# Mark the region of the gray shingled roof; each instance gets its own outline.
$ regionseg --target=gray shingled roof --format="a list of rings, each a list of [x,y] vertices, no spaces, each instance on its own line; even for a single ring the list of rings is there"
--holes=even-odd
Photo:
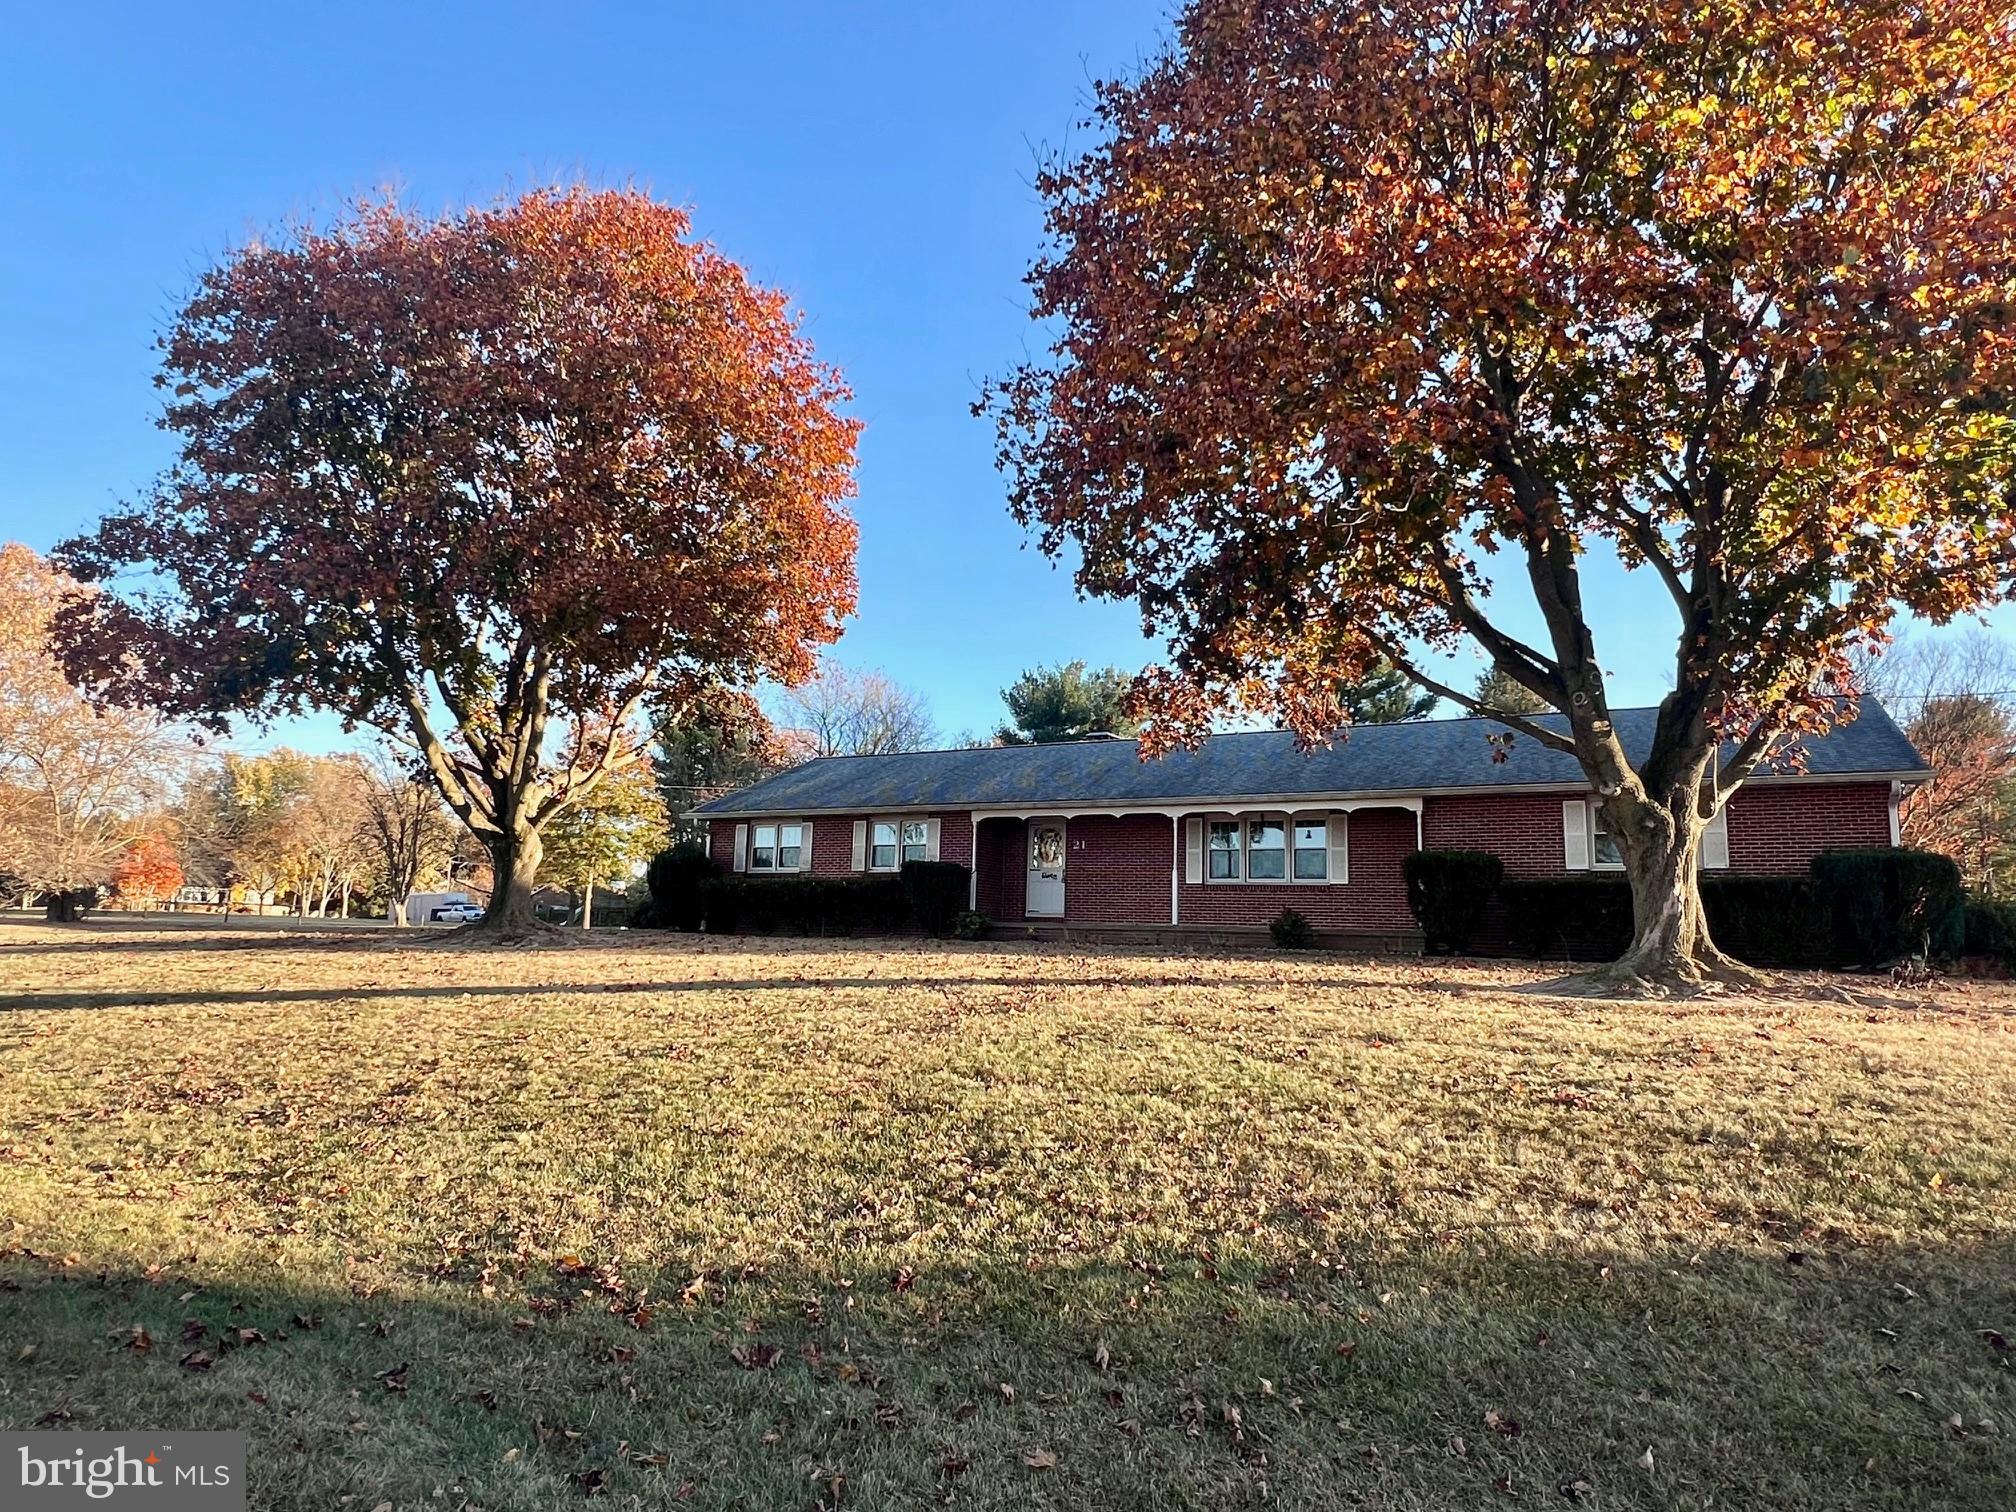
[[[1198,749],[1143,762],[1131,739],[814,759],[739,792],[701,804],[696,813],[717,816],[1122,803],[1391,793],[1577,785],[1585,781],[1574,758],[1515,735],[1507,761],[1494,763],[1486,735],[1504,728],[1479,717],[1361,726],[1328,747],[1303,753],[1287,731],[1213,735]],[[1805,744],[1807,773],[1813,776],[1929,776],[1925,761],[1875,700],[1864,700],[1859,718]],[[1613,712],[1627,751],[1636,760],[1650,744],[1657,710],[1640,708]],[[1565,719],[1550,715],[1540,721],[1565,730]]]

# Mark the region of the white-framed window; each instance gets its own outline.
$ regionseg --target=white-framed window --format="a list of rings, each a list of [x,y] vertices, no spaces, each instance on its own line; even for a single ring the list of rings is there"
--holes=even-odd
[[[1567,871],[1622,871],[1625,865],[1616,838],[1607,831],[1597,801],[1572,798],[1564,801],[1564,863]],[[1698,862],[1703,870],[1722,870],[1730,868],[1728,808],[1725,803],[1703,826]]]
[[[1328,881],[1328,821],[1323,818],[1303,816],[1295,819],[1292,832],[1293,854],[1292,874],[1296,881]]]
[[[1590,852],[1592,868],[1598,870],[1623,870],[1624,863],[1616,839],[1605,829],[1599,805],[1591,801],[1587,806],[1590,819]]]
[[[1296,814],[1289,812],[1191,819],[1189,880],[1211,883],[1301,884],[1343,882],[1349,878],[1343,815],[1324,812]]]
[[[1287,875],[1287,833],[1284,821],[1278,816],[1251,817],[1247,822],[1247,876],[1252,881],[1283,881]]]
[[[804,868],[803,825],[794,822],[756,824],[751,828],[748,866],[750,871],[797,871]]]
[[[895,820],[874,820],[869,823],[868,869],[872,871],[893,871],[898,869],[901,826]]]
[[[904,820],[900,827],[901,862],[922,861],[929,859],[929,829],[927,823],[921,820]]]
[[[1212,881],[1238,881],[1243,873],[1239,822],[1212,820],[1208,829],[1208,879]]]

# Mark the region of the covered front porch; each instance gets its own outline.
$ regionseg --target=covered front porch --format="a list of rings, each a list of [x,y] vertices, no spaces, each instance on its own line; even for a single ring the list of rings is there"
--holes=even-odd
[[[1268,923],[1289,907],[1307,916],[1326,945],[1383,950],[1418,950],[1421,938],[1406,903],[1402,861],[1421,844],[1421,799],[1383,796],[1288,805],[1259,801],[1212,805],[973,811],[973,906],[998,926],[1029,931],[1036,936],[1166,943],[1266,941]]]

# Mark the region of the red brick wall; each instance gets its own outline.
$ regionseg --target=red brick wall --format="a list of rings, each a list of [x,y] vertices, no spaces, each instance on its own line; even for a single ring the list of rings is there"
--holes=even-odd
[[[1184,883],[1181,888],[1181,921],[1183,925],[1266,925],[1286,907],[1302,912],[1319,930],[1343,932],[1412,931],[1417,927],[1407,906],[1402,868],[1404,856],[1415,848],[1415,819],[1411,811],[1396,809],[1355,810],[1349,817],[1349,882],[1338,884],[1252,883]]]
[[[1742,787],[1729,802],[1730,872],[1756,875],[1804,873],[1812,857],[1823,850],[1889,845],[1889,783],[1802,783]],[[1572,793],[1436,796],[1424,800],[1424,841],[1428,849],[1481,849],[1501,856],[1509,876],[1534,877],[1565,874],[1562,804]]]
[[[998,818],[982,820],[976,841],[977,907],[987,917],[1000,920],[1020,919],[1024,916],[1026,875],[1026,826],[1024,821]]]
[[[1066,822],[1066,922],[1167,924],[1170,919],[1170,888],[1173,842],[1170,818],[1159,815],[1076,817]]]
[[[1181,922],[1187,926],[1262,926],[1287,906],[1303,912],[1322,930],[1382,932],[1414,929],[1405,898],[1402,859],[1415,845],[1415,816],[1403,809],[1368,809],[1351,814],[1351,882],[1340,884],[1181,884]],[[1820,850],[1889,844],[1888,783],[1807,783],[1743,788],[1730,803],[1731,871],[1752,874],[1800,873]],[[1078,817],[1067,822],[1066,922],[1167,924],[1170,871],[1177,842],[1168,816]],[[1422,830],[1427,847],[1481,849],[1501,855],[1511,876],[1533,877],[1564,874],[1561,803],[1569,795],[1558,793],[1430,797],[1423,803]],[[976,867],[979,909],[996,920],[1022,920],[1025,904],[1027,827],[1021,820],[984,820],[977,843],[969,814],[941,812],[940,858]],[[820,875],[850,875],[852,818],[826,815],[814,820],[813,870]],[[734,821],[711,824],[713,854],[726,867],[733,863]]]
[[[1424,800],[1422,824],[1424,848],[1483,850],[1500,856],[1509,876],[1530,877],[1564,873],[1562,801],[1571,794],[1552,793],[1430,797]]]
[[[1889,783],[1803,783],[1743,787],[1728,801],[1731,872],[1762,875],[1806,873],[1811,857],[1825,850],[1886,846],[1890,845]]]
[[[829,815],[806,820],[813,827],[812,874],[838,876],[854,875],[852,864],[852,835],[854,818],[843,815]],[[970,866],[973,852],[973,828],[970,815],[964,812],[949,812],[934,816],[940,819],[940,859]],[[736,825],[744,821],[718,820],[710,821],[710,854],[726,871],[733,868]]]

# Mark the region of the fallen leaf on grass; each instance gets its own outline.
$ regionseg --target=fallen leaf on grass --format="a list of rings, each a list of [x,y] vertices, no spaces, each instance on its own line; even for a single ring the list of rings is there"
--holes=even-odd
[[[410,1362],[402,1362],[399,1366],[375,1373],[373,1378],[379,1381],[387,1392],[403,1393],[409,1389]]]
[[[2012,1351],[2012,1344],[2001,1332],[1993,1328],[1979,1329],[1979,1335],[1994,1352],[2006,1354]]]
[[[215,1357],[208,1351],[198,1349],[185,1354],[178,1362],[182,1368],[198,1372],[207,1371],[215,1364]]]
[[[1517,1420],[1507,1417],[1492,1409],[1484,1413],[1484,1421],[1488,1429],[1504,1436],[1511,1437],[1520,1435],[1523,1427]]]
[[[1033,1448],[1024,1452],[1023,1461],[1028,1468],[1038,1471],[1046,1471],[1054,1469],[1058,1463],[1056,1455],[1050,1450],[1043,1448]]]
[[[965,1473],[969,1466],[969,1461],[964,1458],[954,1455],[946,1455],[941,1463],[941,1474],[948,1478],[956,1477]]]
[[[747,1345],[736,1346],[729,1351],[730,1358],[744,1370],[753,1371],[772,1368],[776,1365],[783,1352],[778,1346],[762,1343],[752,1343]]]
[[[1637,1462],[1646,1471],[1652,1471],[1655,1467],[1653,1448],[1649,1446]]]
[[[149,1353],[155,1345],[151,1335],[141,1323],[135,1323],[131,1329],[128,1348],[137,1353]]]

